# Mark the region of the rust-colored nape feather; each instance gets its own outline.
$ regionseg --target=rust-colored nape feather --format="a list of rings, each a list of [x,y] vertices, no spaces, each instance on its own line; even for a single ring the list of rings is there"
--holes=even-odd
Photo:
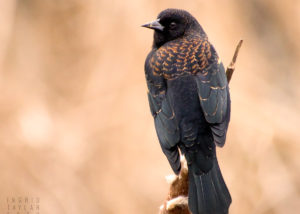
[[[153,68],[153,76],[159,76],[163,75],[165,79],[170,80],[175,79],[185,74],[195,74],[199,72],[206,73],[205,69],[209,66],[209,61],[218,60],[214,59],[211,46],[207,39],[198,36],[193,35],[178,41],[171,41],[166,45],[158,49],[155,54],[151,57],[150,63]]]

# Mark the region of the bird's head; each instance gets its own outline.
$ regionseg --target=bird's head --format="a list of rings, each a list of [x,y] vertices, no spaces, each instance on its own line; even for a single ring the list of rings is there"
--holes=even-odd
[[[159,14],[156,20],[146,24],[141,26],[143,27],[149,28],[154,30],[154,42],[153,46],[157,48],[161,46],[165,43],[172,40],[188,35],[193,32],[205,34],[203,30],[195,18],[188,12],[183,10],[177,9],[166,9]]]

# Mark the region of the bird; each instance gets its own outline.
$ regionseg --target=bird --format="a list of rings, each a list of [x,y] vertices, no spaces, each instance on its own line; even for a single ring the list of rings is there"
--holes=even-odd
[[[188,204],[190,211],[194,214],[227,214],[232,200],[220,170],[216,154],[216,146],[223,147],[225,143],[230,119],[231,100],[224,67],[214,47],[210,42],[202,27],[190,13],[184,10],[169,8],[159,13],[156,20],[141,26],[154,30],[154,35],[152,49],[146,58],[144,67],[147,86],[148,90],[147,94],[151,113],[153,117],[156,131],[161,148],[175,174],[179,174],[181,169],[180,154],[185,156],[188,166]]]

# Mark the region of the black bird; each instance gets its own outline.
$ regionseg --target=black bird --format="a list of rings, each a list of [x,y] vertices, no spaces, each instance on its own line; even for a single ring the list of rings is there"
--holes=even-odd
[[[154,118],[155,127],[162,150],[166,156],[174,172],[178,174],[181,168],[179,150],[184,154],[188,163],[189,175],[189,208],[193,214],[227,214],[232,200],[221,173],[216,156],[216,146],[224,147],[230,116],[230,99],[229,90],[224,68],[214,48],[208,40],[207,35],[194,17],[186,11],[177,9],[166,9],[160,13],[155,21],[141,26],[154,29],[154,40],[152,49],[145,61],[145,72],[148,89],[148,96],[151,112]]]

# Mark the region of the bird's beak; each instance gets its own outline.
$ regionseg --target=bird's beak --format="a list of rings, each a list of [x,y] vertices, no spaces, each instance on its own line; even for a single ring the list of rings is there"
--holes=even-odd
[[[140,27],[144,27],[152,29],[157,30],[163,31],[164,27],[164,26],[161,25],[159,21],[161,20],[159,19],[156,20],[151,22],[143,25]]]

